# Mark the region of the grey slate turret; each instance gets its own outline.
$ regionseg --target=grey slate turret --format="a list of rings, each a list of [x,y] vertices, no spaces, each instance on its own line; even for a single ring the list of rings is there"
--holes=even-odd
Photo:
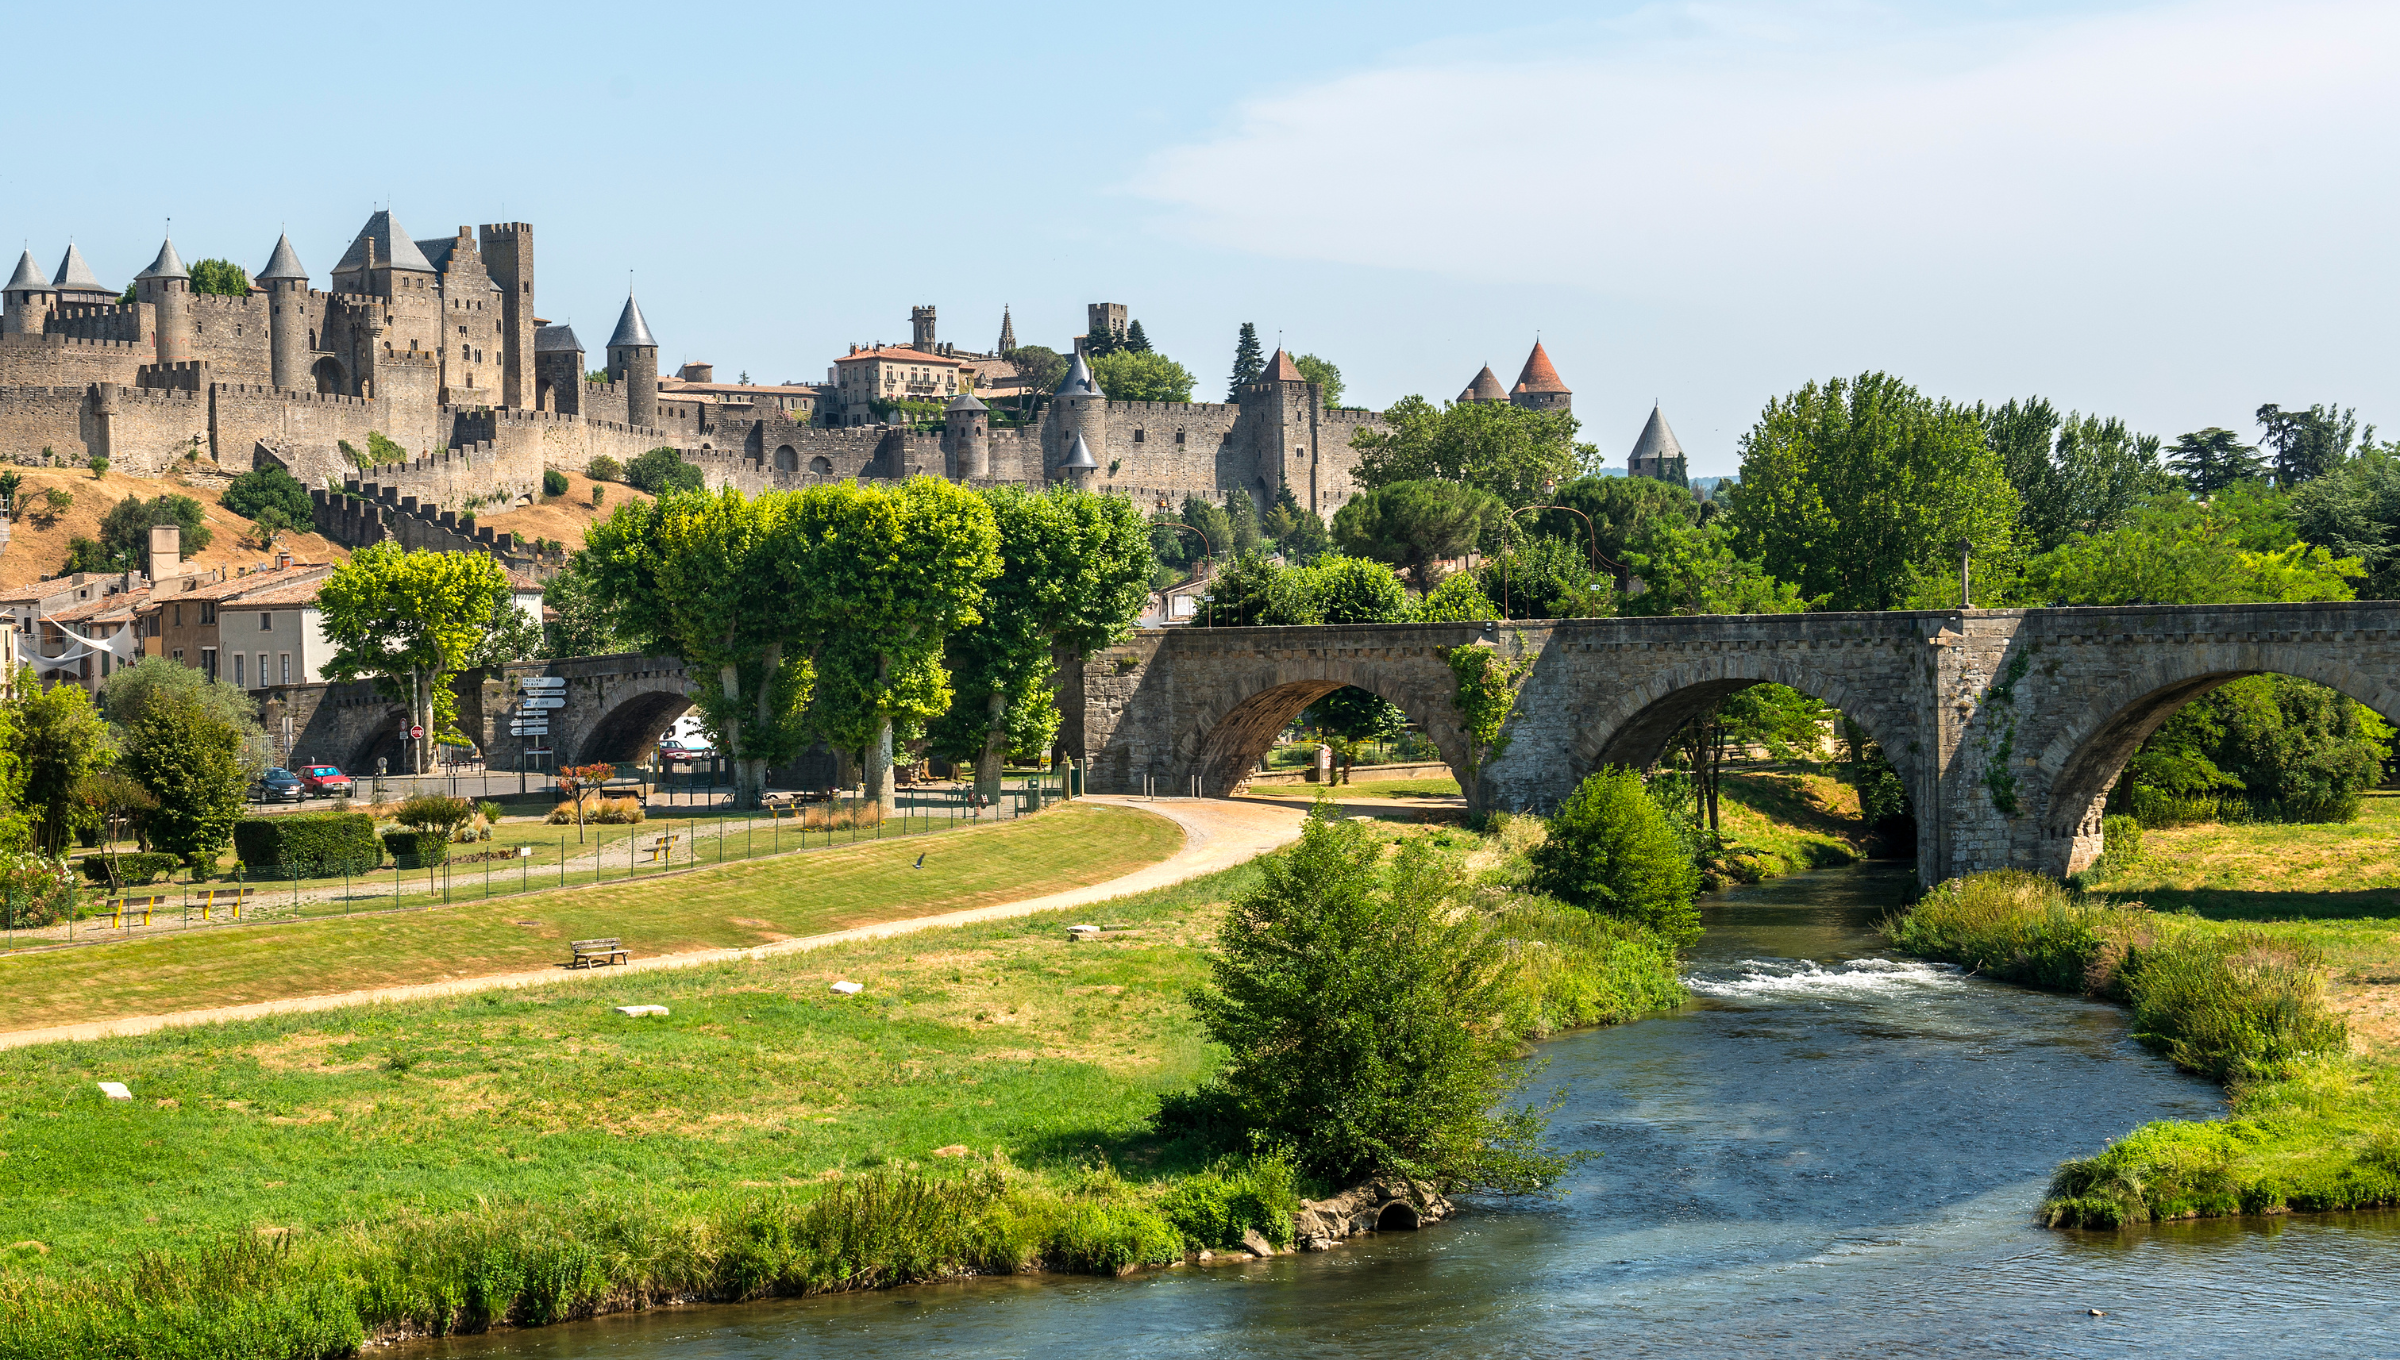
[[[1104,395],[1098,387],[1085,360],[1083,353],[1079,350],[1074,355],[1069,373],[1053,395],[1058,398],[1085,397],[1100,397]]]
[[[190,307],[191,279],[169,239],[164,241],[152,263],[133,280],[137,302],[150,304],[155,310],[155,351],[159,364],[190,362],[195,356],[196,323]]]
[[[656,348],[658,343],[651,334],[636,300],[630,294],[608,345],[611,350],[623,347],[643,347]]]
[[[45,292],[50,290],[50,284],[43,275],[29,249],[23,252],[14,273],[2,291],[12,294],[26,292]]]
[[[172,244],[171,238],[167,238],[151,264],[136,277],[136,282],[178,278],[188,280],[191,276],[180,259]]]
[[[607,348],[609,373],[625,385],[628,423],[640,427],[654,427],[657,423],[658,343],[649,330],[635,299],[630,294]]]
[[[259,283],[271,283],[278,280],[295,280],[304,282],[310,277],[299,261],[287,235],[280,235],[267,264],[254,278]]]
[[[14,273],[0,294],[0,333],[13,335],[30,333],[39,335],[46,327],[51,287],[28,249],[23,253]]]
[[[1688,486],[1688,461],[1673,432],[1663,417],[1663,410],[1654,402],[1654,408],[1628,458],[1628,474]]]
[[[53,290],[65,295],[80,294],[88,296],[64,296],[61,301],[76,302],[112,302],[119,294],[98,281],[75,245],[71,242],[53,278]]]
[[[948,402],[945,408],[944,443],[952,475],[961,479],[987,478],[990,474],[988,431],[988,407],[971,394],[962,392]]]
[[[379,210],[373,213],[334,269],[335,276],[375,268],[432,274],[437,272],[405,230],[396,224],[389,210]]]

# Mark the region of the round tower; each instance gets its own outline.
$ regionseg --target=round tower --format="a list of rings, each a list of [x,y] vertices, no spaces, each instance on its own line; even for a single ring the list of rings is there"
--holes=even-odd
[[[1069,374],[1054,394],[1046,415],[1043,444],[1049,465],[1060,470],[1050,480],[1072,480],[1063,474],[1079,441],[1084,444],[1083,457],[1090,460],[1093,450],[1106,448],[1106,397],[1092,376],[1083,354],[1079,350],[1073,357]]]
[[[658,347],[634,298],[629,295],[614,333],[607,344],[608,370],[613,378],[625,385],[628,424],[638,427],[655,427],[657,423]]]
[[[0,334],[43,334],[52,303],[52,289],[30,253],[26,249],[13,275],[0,293]]]
[[[1076,490],[1090,491],[1100,470],[1085,439],[1079,434],[1075,438],[1068,457],[1059,470],[1060,478]]]
[[[280,237],[268,263],[254,278],[268,289],[269,307],[271,385],[276,389],[291,390],[313,385],[309,359],[309,327],[306,310],[310,290],[308,276],[285,235]]]
[[[972,395],[963,393],[951,400],[946,409],[945,442],[955,477],[961,480],[989,478],[990,474],[990,453],[988,431],[988,408]]]
[[[153,263],[135,278],[137,300],[155,307],[157,360],[161,364],[188,362],[194,358],[194,320],[191,304],[191,279],[169,239],[165,241]]]

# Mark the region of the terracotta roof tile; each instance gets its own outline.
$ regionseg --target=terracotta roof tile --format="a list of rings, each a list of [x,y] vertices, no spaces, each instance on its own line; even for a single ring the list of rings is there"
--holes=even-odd
[[[1538,339],[1524,366],[1514,390],[1518,392],[1572,394],[1562,381]]]
[[[1273,355],[1262,374],[1262,381],[1289,382],[1302,382],[1307,381],[1285,351],[1280,348]]]
[[[964,361],[901,347],[885,347],[874,349],[864,349],[837,357],[835,363],[852,363],[878,359],[901,362],[911,362],[964,367]]]

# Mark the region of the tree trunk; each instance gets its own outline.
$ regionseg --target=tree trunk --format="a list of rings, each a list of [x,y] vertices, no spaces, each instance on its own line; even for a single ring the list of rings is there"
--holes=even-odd
[[[974,778],[975,795],[986,805],[996,802],[1000,795],[1007,742],[1007,700],[1004,693],[996,689],[987,702],[988,723],[985,743],[976,760]]]
[[[892,721],[886,716],[878,719],[875,737],[866,752],[864,790],[866,797],[880,806],[883,815],[888,818],[896,813],[896,787],[893,776],[894,755]]]

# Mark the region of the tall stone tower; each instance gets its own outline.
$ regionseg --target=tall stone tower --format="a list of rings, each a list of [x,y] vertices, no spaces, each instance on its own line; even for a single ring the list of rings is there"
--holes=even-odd
[[[157,361],[163,363],[190,362],[194,356],[194,319],[191,306],[190,279],[170,240],[165,241],[152,264],[135,278],[137,300],[155,307]]]
[[[634,298],[629,295],[615,331],[607,344],[608,370],[613,378],[625,384],[629,425],[653,428],[657,423],[658,347]]]
[[[276,389],[291,390],[313,385],[309,376],[309,329],[306,311],[309,289],[307,272],[298,260],[286,234],[280,237],[266,266],[254,278],[269,290],[270,361],[271,385]]]
[[[14,273],[0,293],[0,334],[42,334],[52,307],[51,287],[28,249],[24,252]]]
[[[524,222],[481,225],[478,229],[479,249],[487,274],[501,296],[502,341],[500,383],[503,405],[532,407],[537,404],[536,344],[533,228]]]
[[[1004,304],[1004,316],[995,353],[1005,355],[1017,348],[1010,311]],[[27,260],[31,258],[28,252]]]
[[[912,342],[910,347],[922,353],[936,353],[936,308],[932,305],[911,307]]]
[[[988,432],[988,407],[970,394],[962,393],[948,403],[945,414],[945,441],[953,476],[960,480],[989,478],[990,474],[990,454]]]
[[[1251,426],[1255,467],[1251,483],[1242,489],[1252,494],[1262,513],[1280,486],[1288,486],[1304,507],[1329,515],[1333,507],[1323,504],[1318,465],[1324,390],[1304,377],[1286,351],[1280,348],[1269,359],[1259,377],[1243,388],[1240,405]]]
[[[1628,475],[1653,479],[1689,487],[1688,460],[1675,435],[1663,416],[1663,410],[1654,402],[1654,408],[1629,456]]]
[[[1064,470],[1079,445],[1088,459],[1093,447],[1106,448],[1106,397],[1093,378],[1080,347],[1072,359],[1069,373],[1054,394],[1044,424],[1045,468],[1061,470],[1050,475],[1049,480],[1067,480]]]
[[[1077,346],[1079,351],[1085,348],[1090,337],[1106,333],[1121,337],[1128,327],[1128,309],[1124,304],[1108,303],[1087,303],[1087,334]]]
[[[1508,397],[1511,403],[1525,409],[1566,411],[1571,410],[1571,390],[1563,383],[1538,339]]]

